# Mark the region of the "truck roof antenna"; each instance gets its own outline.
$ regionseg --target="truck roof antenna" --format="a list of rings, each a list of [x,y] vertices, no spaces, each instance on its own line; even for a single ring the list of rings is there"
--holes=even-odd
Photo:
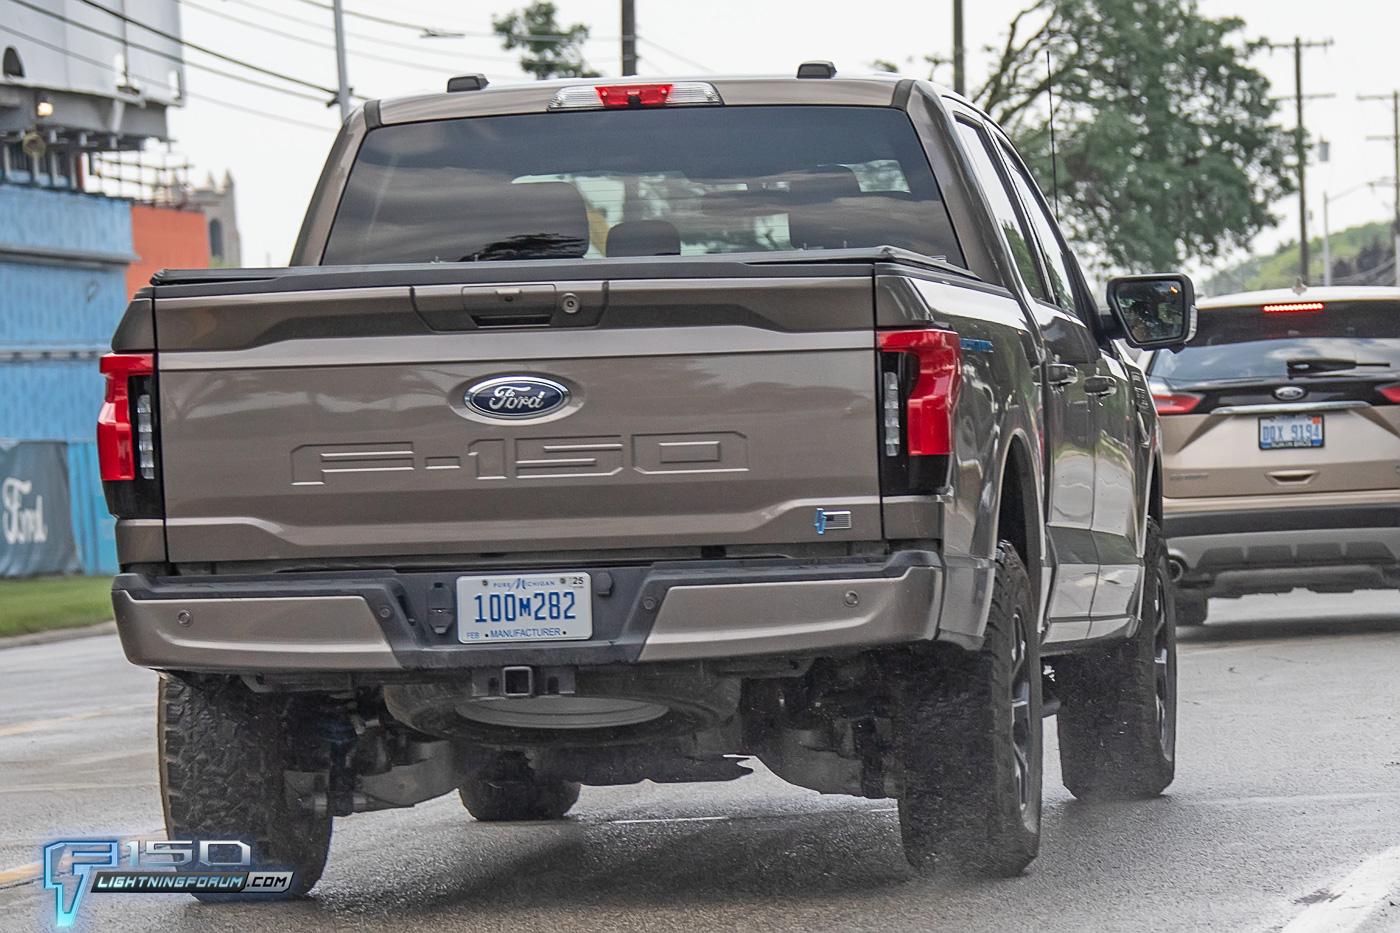
[[[1055,131],[1055,109],[1053,91],[1053,85],[1054,77],[1050,51],[1047,47],[1046,51],[1047,67],[1047,90],[1049,101],[1049,127],[1052,175],[1052,193],[1056,222],[1060,221],[1057,157]]]

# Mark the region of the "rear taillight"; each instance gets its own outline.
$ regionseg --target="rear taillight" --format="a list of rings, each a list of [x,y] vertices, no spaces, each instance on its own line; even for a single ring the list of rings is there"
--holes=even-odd
[[[1400,382],[1392,384],[1378,387],[1379,393],[1388,401],[1396,404],[1400,404]]]
[[[946,464],[953,447],[954,421],[962,380],[961,338],[952,331],[931,329],[881,332],[878,336],[881,353],[881,447],[886,493],[929,491],[946,483]]]
[[[146,440],[151,441],[151,406],[149,393],[132,384],[137,377],[150,376],[154,371],[153,354],[107,354],[100,360],[100,370],[106,378],[105,400],[98,417],[97,436],[101,479],[105,481],[124,481],[137,479],[138,469],[146,466],[144,460],[150,460],[149,473],[144,478],[154,478],[153,442],[148,451],[140,451],[138,418],[144,422]],[[144,410],[144,417],[137,415],[138,410]]]
[[[1192,393],[1170,392],[1154,392],[1152,397],[1158,415],[1176,415],[1190,413],[1199,405],[1203,398],[1201,395]]]
[[[99,367],[106,380],[105,398],[97,421],[97,441],[100,473],[110,510],[119,517],[155,517],[162,513],[158,478],[154,356],[150,354],[114,354],[102,356]]]

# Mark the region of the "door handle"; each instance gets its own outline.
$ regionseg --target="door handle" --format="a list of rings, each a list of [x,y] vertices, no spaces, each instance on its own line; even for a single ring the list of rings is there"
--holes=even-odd
[[[1084,389],[1086,395],[1102,397],[1111,395],[1117,391],[1117,383],[1111,376],[1094,375],[1085,378]]]
[[[1046,365],[1047,380],[1052,387],[1064,387],[1072,384],[1078,379],[1079,371],[1077,367],[1069,364],[1051,362]]]

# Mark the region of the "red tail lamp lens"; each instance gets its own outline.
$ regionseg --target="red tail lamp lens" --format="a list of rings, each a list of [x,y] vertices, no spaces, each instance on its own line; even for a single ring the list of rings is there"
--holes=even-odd
[[[105,400],[98,417],[97,434],[100,474],[102,481],[124,481],[137,479],[137,455],[130,390],[131,377],[148,376],[154,373],[154,358],[152,354],[107,354],[100,359],[100,370],[106,377]]]
[[[917,377],[905,400],[908,456],[946,455],[952,453],[954,418],[962,381],[961,345],[959,335],[951,331],[931,329],[883,332],[878,336],[881,351],[907,353],[916,359]]]

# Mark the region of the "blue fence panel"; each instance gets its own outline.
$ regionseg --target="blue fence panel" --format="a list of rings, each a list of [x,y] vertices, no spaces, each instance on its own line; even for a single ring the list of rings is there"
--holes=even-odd
[[[124,267],[25,263],[21,257],[10,254],[0,260],[0,350],[35,348],[100,348],[109,345],[112,334],[128,302]]]
[[[100,196],[15,185],[0,185],[0,244],[113,253],[132,253],[132,236],[129,201]]]
[[[96,419],[104,394],[104,382],[95,359],[75,360],[0,360],[0,438],[77,441],[94,441]]]
[[[115,574],[118,570],[115,537],[115,521],[108,512],[101,486],[96,442],[70,443],[67,448],[70,488],[72,522],[80,560],[84,573],[91,575]]]

